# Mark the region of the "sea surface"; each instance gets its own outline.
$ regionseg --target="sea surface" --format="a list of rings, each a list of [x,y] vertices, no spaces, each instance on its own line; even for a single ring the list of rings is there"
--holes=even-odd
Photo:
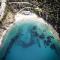
[[[2,54],[3,58],[2,56],[2,60],[60,60],[60,46],[57,38],[50,32],[53,32],[48,29],[51,28],[42,23],[37,23],[37,22],[33,20],[33,21],[26,22],[20,23],[19,22],[14,24],[10,30],[8,31],[3,40],[4,43],[3,44],[4,47],[1,49],[3,49],[2,52],[3,50]]]

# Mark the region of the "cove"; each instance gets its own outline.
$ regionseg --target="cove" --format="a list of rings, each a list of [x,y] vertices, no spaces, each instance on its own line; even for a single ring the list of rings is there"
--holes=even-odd
[[[0,53],[1,60],[60,60],[60,47],[59,43],[58,38],[53,35],[49,29],[51,27],[49,27],[45,24],[39,22],[39,23],[33,19],[29,20],[31,19],[27,19],[28,21],[23,22],[19,23],[21,22],[16,22],[7,33],[4,37],[3,41],[1,42],[3,42],[3,46],[1,50],[1,55]]]

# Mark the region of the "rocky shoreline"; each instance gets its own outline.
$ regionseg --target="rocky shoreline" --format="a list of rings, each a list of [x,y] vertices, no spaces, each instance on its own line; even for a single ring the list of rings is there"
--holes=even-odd
[[[0,45],[2,40],[3,37],[6,33],[12,24],[13,24],[14,20],[14,16],[11,11],[8,11],[8,12],[5,19],[3,21],[1,25],[0,26]]]
[[[15,15],[14,15],[14,13],[12,13],[10,10],[7,11],[7,13],[4,19],[3,19],[2,23],[0,23],[0,41],[2,41],[2,39],[5,34],[12,24],[13,24],[14,21],[16,20],[14,18]],[[17,11],[20,11],[18,9],[21,9],[21,6],[20,7],[17,7],[19,5],[17,4],[17,6],[15,6],[14,4],[11,5],[13,11],[15,7],[16,8],[15,10],[16,11],[16,9],[17,9]],[[14,6],[13,5],[14,5]],[[10,7],[9,7],[10,8]],[[14,8],[13,7],[14,7]],[[22,7],[23,8],[23,7]],[[18,8],[18,9],[17,8]],[[51,24],[51,23],[50,24]]]

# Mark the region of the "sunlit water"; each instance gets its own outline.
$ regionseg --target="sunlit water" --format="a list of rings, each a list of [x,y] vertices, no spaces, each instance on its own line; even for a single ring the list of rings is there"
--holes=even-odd
[[[50,31],[50,28],[52,28],[48,26],[43,20],[44,19],[39,18],[41,19],[38,18],[37,20],[37,16],[35,19],[35,17],[31,17],[31,19],[28,15],[27,17],[29,18],[22,17],[24,18],[22,19],[21,15],[20,18],[21,16],[20,20],[18,17],[15,23],[11,28],[6,35],[3,40],[4,43],[3,44],[4,47],[2,49],[3,53],[1,53],[1,58],[3,56],[2,60],[60,60],[60,50],[59,46],[60,48],[58,38],[55,36],[54,35],[51,29]]]

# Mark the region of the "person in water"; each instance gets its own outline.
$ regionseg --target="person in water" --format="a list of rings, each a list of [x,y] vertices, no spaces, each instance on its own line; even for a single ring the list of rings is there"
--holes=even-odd
[[[45,19],[39,18],[36,14],[29,12],[29,11],[25,13],[25,11],[21,14],[22,13],[17,13],[15,16],[15,22],[14,23],[8,31],[4,37],[2,41],[2,48],[0,50],[0,60],[60,60],[60,42],[58,36],[58,35],[55,30],[50,26],[52,25],[46,24],[48,23],[43,20]]]

